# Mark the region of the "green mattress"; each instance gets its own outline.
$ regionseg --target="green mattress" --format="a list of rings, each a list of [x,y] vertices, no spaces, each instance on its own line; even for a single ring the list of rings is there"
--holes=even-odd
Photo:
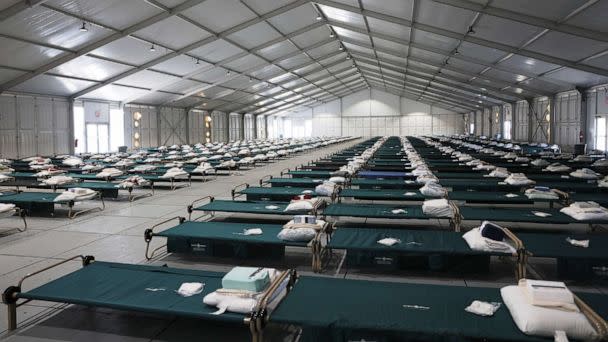
[[[289,201],[295,196],[299,195],[304,194],[304,191],[311,191],[315,188],[303,188],[281,187],[249,187],[239,191],[237,193],[246,195],[248,200],[252,200],[256,201],[260,200],[267,201]],[[314,196],[318,196],[313,191],[311,195]]]
[[[548,340],[525,335],[518,329],[504,304],[492,317],[482,317],[465,312],[464,308],[476,300],[491,302],[502,302],[499,289],[439,285],[394,283],[373,281],[312,277],[301,277],[294,288],[273,314],[272,319],[275,323],[294,324],[304,328],[304,334],[316,334],[312,340],[321,341],[344,341],[377,340],[380,336],[388,340],[455,340],[528,341],[546,341]],[[602,316],[606,318],[608,314],[608,296],[598,294],[576,293]]]
[[[549,224],[560,224],[581,223],[585,224],[592,223],[598,224],[603,223],[608,223],[608,221],[579,221],[569,216],[562,213],[557,209],[542,208],[538,209],[534,208],[492,208],[470,207],[460,207],[460,212],[464,220],[477,220],[481,221],[486,220],[490,220],[504,222],[523,222]],[[549,213],[551,216],[546,217],[541,217],[534,214],[534,212]]]
[[[313,188],[318,185],[323,183],[324,179],[308,178],[272,178],[267,181],[274,187],[285,187],[289,186],[296,187],[302,187]]]
[[[362,204],[350,204],[338,203],[336,204],[331,204],[323,210],[323,215],[328,216],[363,217],[368,218],[408,219],[428,219],[433,218],[423,214],[421,205],[411,205],[407,206],[401,205]],[[406,211],[405,213],[401,213],[395,214],[391,212],[396,209],[402,209]]]
[[[19,298],[48,301],[144,312],[167,315],[172,315],[242,323],[245,315],[230,313],[219,315],[212,315],[218,308],[205,305],[202,300],[205,295],[221,287],[222,273],[162,267],[101,262],[97,261],[89,265],[58,279],[36,288],[19,294]],[[200,282],[205,284],[204,291],[200,294],[189,297],[182,297],[175,292],[183,282]],[[166,289],[158,291],[145,290],[147,289]]]
[[[282,202],[264,202],[242,201],[220,200],[212,200],[214,201],[201,206],[193,208],[192,210],[212,212],[234,212],[238,213],[261,214],[284,215],[292,215],[301,213],[303,212],[285,212],[288,203]],[[267,209],[266,207],[272,205],[278,208],[276,209]]]

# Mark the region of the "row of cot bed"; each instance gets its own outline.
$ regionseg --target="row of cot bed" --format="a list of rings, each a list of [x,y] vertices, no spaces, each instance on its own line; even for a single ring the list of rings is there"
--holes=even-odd
[[[411,163],[413,155],[404,153],[408,148],[418,156],[417,147],[426,147],[429,141],[392,137],[369,139],[326,158],[287,172],[292,178],[262,178],[259,188],[241,184],[232,191],[233,200],[217,200],[208,196],[194,202],[187,207],[188,218],[178,217],[160,223],[145,231],[146,258],[156,260],[163,250],[175,255],[230,256],[252,263],[260,257],[282,259],[288,246],[310,250],[313,271],[322,273],[334,250],[345,250],[337,272],[344,262],[377,267],[399,267],[412,257],[441,258],[442,267],[457,260],[475,263],[477,272],[486,270],[491,256],[512,257],[518,285],[497,289],[453,286],[404,284],[299,275],[294,268],[280,272],[273,269],[237,267],[227,274],[155,266],[108,263],[81,256],[83,268],[33,290],[23,291],[23,282],[4,291],[3,298],[9,309],[9,327],[16,328],[16,307],[34,299],[189,317],[238,325],[248,329],[254,342],[264,340],[264,332],[269,324],[300,327],[300,339],[312,341],[392,340],[458,340],[541,341],[553,336],[556,330],[565,331],[573,340],[598,340],[608,338],[608,298],[604,295],[564,290],[577,310],[563,311],[528,303],[526,289],[546,285],[525,279],[529,257],[558,258],[558,267],[568,271],[560,275],[587,278],[608,259],[604,246],[607,240],[599,231],[608,220],[577,220],[549,206],[536,209],[536,201],[508,199],[492,203],[520,206],[488,208],[476,207],[474,203],[490,203],[485,191],[474,188],[460,191],[449,188],[440,196],[429,196],[414,190]],[[499,243],[482,245],[481,228],[473,228],[463,235],[464,221],[484,221],[490,218],[494,221],[561,224],[558,234],[505,228],[485,221],[488,230],[500,235]],[[255,292],[227,288],[234,271],[246,272],[243,282],[251,282],[261,274],[268,274],[266,286]],[[418,229],[410,223],[420,220],[448,219],[452,229]],[[376,224],[362,226],[337,220],[344,217],[390,219],[392,226]],[[187,281],[204,284],[202,292],[186,297],[175,294]],[[475,307],[480,304],[494,304],[494,310],[487,317]],[[149,251],[151,239],[166,239],[166,245]],[[594,232],[569,232],[571,227],[593,228]],[[287,224],[276,224],[277,217],[292,217]],[[568,195],[554,203],[561,206],[568,205]],[[392,160],[386,171],[377,161]],[[377,182],[368,187],[356,185],[364,180]],[[393,202],[389,204],[368,203],[369,199]],[[251,214],[273,223],[250,219]],[[524,214],[538,211],[551,216]],[[572,264],[583,269],[573,273]],[[234,215],[225,219],[217,213]],[[478,314],[461,314],[464,309]],[[403,171],[394,171],[394,165],[399,165]],[[387,189],[382,185],[386,180],[391,182]],[[579,247],[586,240],[587,248]]]
[[[0,159],[0,188],[15,188],[0,192],[0,213],[3,217],[20,216],[24,226],[16,228],[23,232],[27,227],[26,216],[56,216],[56,208],[67,209],[67,215],[70,219],[89,211],[106,209],[104,199],[119,199],[125,197],[130,201],[153,195],[157,184],[167,184],[171,190],[190,185],[194,177],[202,176],[196,180],[205,181],[225,171],[233,171],[282,159],[290,155],[319,147],[351,140],[353,138],[320,138],[303,140],[289,139],[273,141],[256,141],[242,142],[188,145],[154,148],[125,153],[72,156],[65,155],[50,158],[40,157],[31,157],[18,160]],[[80,203],[93,200],[100,202],[100,206],[86,207]],[[23,191],[19,188],[28,188],[36,191]],[[148,187],[149,191],[137,190]],[[127,192],[127,196],[121,196],[123,191]],[[252,153],[262,157],[251,157]]]

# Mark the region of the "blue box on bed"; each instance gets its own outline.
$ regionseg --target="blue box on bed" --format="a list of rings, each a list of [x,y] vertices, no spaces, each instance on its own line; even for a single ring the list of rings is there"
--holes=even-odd
[[[264,290],[270,283],[270,278],[268,270],[263,268],[247,267],[235,267],[222,278],[222,287],[226,289],[243,290],[254,292],[259,292]]]

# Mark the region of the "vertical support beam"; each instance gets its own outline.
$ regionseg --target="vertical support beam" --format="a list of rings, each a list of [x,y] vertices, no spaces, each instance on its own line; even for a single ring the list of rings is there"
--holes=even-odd
[[[8,305],[7,303],[8,317],[8,327],[7,327],[9,331],[13,331],[16,330],[17,326],[17,314],[16,310],[17,308],[16,303],[9,303]]]
[[[162,107],[154,107],[156,110],[157,116],[156,114],[157,124],[157,128],[156,132],[157,140],[156,146],[160,146],[162,144],[161,135],[162,111]]]
[[[580,127],[580,131],[583,135],[582,142],[579,139],[579,143],[584,143],[592,146],[593,144],[592,138],[590,133],[591,129],[589,123],[591,122],[588,117],[589,111],[588,88],[577,87],[576,89],[580,95],[580,116],[579,121]]]
[[[251,140],[255,140],[259,138],[258,135],[258,128],[257,126],[258,116],[254,115],[252,115],[252,127],[253,133],[251,138],[253,139]]]

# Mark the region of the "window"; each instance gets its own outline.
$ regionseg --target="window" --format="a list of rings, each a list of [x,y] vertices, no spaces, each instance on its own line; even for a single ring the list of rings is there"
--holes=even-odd
[[[504,134],[503,135],[504,139],[510,140],[511,138],[511,121],[504,121],[503,124],[503,130]]]
[[[597,116],[595,122],[595,148],[602,151],[608,151],[607,140],[607,121],[605,116]]]
[[[473,123],[472,122],[469,126],[469,134],[474,134],[475,132],[475,124]]]

